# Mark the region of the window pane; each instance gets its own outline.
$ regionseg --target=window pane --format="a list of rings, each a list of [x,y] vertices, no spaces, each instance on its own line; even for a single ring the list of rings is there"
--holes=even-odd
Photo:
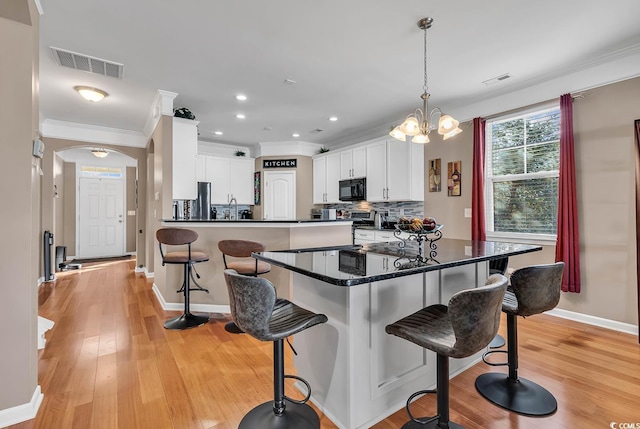
[[[536,114],[527,118],[527,128],[526,139],[528,144],[542,143],[552,141],[559,140],[559,112],[555,110],[550,112],[544,112]]]
[[[516,147],[524,145],[524,119],[523,118],[502,122],[492,124],[492,140],[493,150]]]
[[[493,175],[520,174],[525,173],[524,168],[524,147],[520,147],[518,148],[498,150],[492,152],[492,157]]]
[[[557,171],[559,168],[559,141],[550,143],[532,146],[527,146],[527,172],[532,173],[544,171]]]
[[[494,231],[505,232],[534,233],[556,234],[557,226],[556,222],[557,212],[558,178],[533,179],[503,182],[494,182]]]

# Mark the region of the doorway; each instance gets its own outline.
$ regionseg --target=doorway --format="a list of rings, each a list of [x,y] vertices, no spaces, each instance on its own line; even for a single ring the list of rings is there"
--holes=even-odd
[[[292,220],[296,219],[296,171],[282,171],[270,172],[264,171],[264,211],[263,216],[265,220]]]
[[[81,258],[88,258],[118,256],[124,255],[124,178],[108,178],[80,177],[79,182],[78,215],[78,244],[77,255]]]

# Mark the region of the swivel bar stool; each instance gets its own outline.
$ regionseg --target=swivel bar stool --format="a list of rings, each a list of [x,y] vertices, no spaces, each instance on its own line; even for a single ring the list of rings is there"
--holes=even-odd
[[[537,314],[553,309],[559,302],[564,263],[559,262],[554,264],[529,266],[516,270],[511,277],[511,283],[505,295],[502,305],[502,311],[507,314],[507,363],[491,363],[486,360],[486,356],[491,354],[505,351],[495,350],[485,353],[482,360],[493,366],[508,365],[508,375],[501,373],[487,373],[479,376],[475,382],[475,386],[479,393],[491,402],[503,408],[520,414],[532,416],[542,416],[553,414],[557,409],[557,402],[554,396],[542,386],[523,378],[518,377],[517,371],[518,367],[517,316],[525,317]]]
[[[266,279],[254,277],[243,276],[232,270],[225,270],[224,274],[228,289],[231,313],[234,321],[244,332],[261,341],[272,341],[274,348],[274,400],[257,406],[244,416],[239,425],[239,429],[319,429],[320,423],[317,413],[306,403],[311,395],[311,389],[307,381],[297,376],[284,374],[284,353],[283,340],[292,335],[318,324],[325,323],[328,318],[323,314],[317,314],[300,307],[285,299],[277,298],[274,285]],[[284,395],[284,378],[293,378],[300,381],[306,385],[308,392],[304,400],[298,401]]]
[[[225,269],[233,269],[239,274],[256,277],[256,276],[270,272],[271,268],[270,264],[251,257],[253,252],[263,252],[267,247],[263,244],[258,242],[245,240],[222,240],[218,242],[218,247],[222,254]],[[225,331],[236,334],[243,333],[232,320],[225,325]],[[227,256],[232,257],[228,260]]]
[[[208,322],[209,317],[205,315],[195,315],[190,312],[190,306],[189,302],[190,292],[196,290],[203,291],[209,294],[209,291],[199,286],[193,277],[193,264],[201,262],[205,262],[209,260],[209,256],[204,252],[192,250],[190,245],[198,239],[198,234],[192,230],[181,228],[161,228],[156,231],[156,237],[158,241],[163,266],[166,264],[180,264],[184,266],[183,282],[181,288],[176,292],[184,294],[184,314],[168,320],[164,324],[165,329],[180,330],[196,327]],[[163,244],[166,246],[187,245],[187,251],[171,251],[165,252],[163,249]],[[196,288],[191,287],[192,279]]]
[[[386,326],[385,330],[388,334],[395,335],[437,353],[437,390],[420,390],[408,397],[406,409],[410,419],[401,429],[446,428],[460,429],[460,425],[449,421],[449,357],[462,358],[470,356],[486,347],[496,334],[500,323],[500,309],[507,285],[506,277],[496,274],[489,277],[485,286],[461,291],[452,296],[447,306],[440,304],[428,306],[392,324]],[[417,419],[410,411],[410,404],[415,397],[429,393],[437,393],[437,416]]]
[[[494,259],[489,261],[489,275],[496,274],[500,274],[505,275],[508,267],[508,257],[502,257],[504,258]],[[506,343],[504,338],[498,333],[490,343],[488,347],[491,349],[499,348],[503,347]]]

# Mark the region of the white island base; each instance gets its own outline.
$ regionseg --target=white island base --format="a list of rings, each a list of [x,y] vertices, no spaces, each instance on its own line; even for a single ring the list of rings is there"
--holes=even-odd
[[[293,358],[297,373],[311,384],[312,390],[311,400],[323,413],[341,429],[361,429],[368,428],[404,407],[409,396],[419,390],[436,388],[436,354],[407,341],[385,333],[385,326],[426,306],[437,303],[447,304],[450,297],[458,291],[484,285],[488,275],[488,262],[481,262],[347,287],[337,286],[293,272],[292,298],[297,304],[328,316],[328,322],[295,335],[295,347],[299,355]],[[450,359],[450,375],[454,376],[481,360],[482,351],[466,359]],[[380,261],[388,266],[390,261]]]

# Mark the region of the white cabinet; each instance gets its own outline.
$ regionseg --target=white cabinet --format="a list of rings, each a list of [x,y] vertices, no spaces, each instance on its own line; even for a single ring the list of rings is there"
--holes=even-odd
[[[320,156],[313,159],[313,204],[339,203],[339,188],[340,156],[339,152],[328,155]]]
[[[197,198],[196,173],[197,137],[197,121],[174,117],[173,122],[172,145],[172,195],[173,199],[182,200],[192,200]]]
[[[410,142],[389,141],[384,140],[372,143],[366,146],[367,194],[367,200],[372,202],[381,201],[424,201],[424,146],[420,144],[414,144]]]
[[[366,146],[362,146],[357,148],[344,150],[339,152],[340,156],[340,180],[346,179],[364,177],[366,176]]]
[[[360,244],[371,243],[375,242],[375,235],[373,230],[365,230],[356,228],[354,231],[354,244]]]
[[[253,198],[253,183],[254,161],[252,158],[243,158],[239,157],[235,158],[210,156],[204,156],[205,172],[205,181],[211,182],[212,193],[211,200],[211,204],[228,204],[231,198],[235,197],[238,204],[245,205],[250,205],[254,203]]]

